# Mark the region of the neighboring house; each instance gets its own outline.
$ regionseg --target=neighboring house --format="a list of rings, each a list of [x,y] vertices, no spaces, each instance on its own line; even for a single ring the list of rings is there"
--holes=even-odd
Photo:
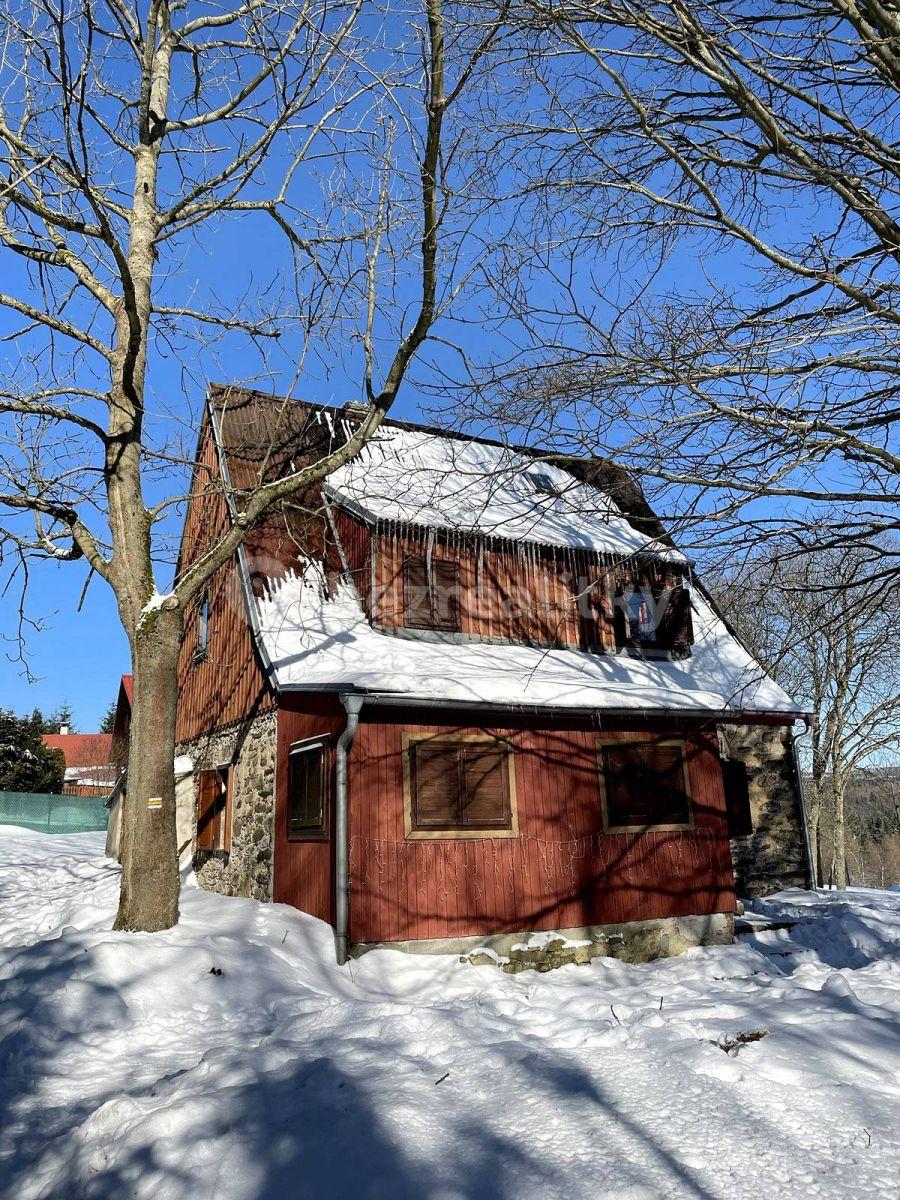
[[[650,958],[698,942],[731,940],[737,891],[745,896],[809,882],[806,848],[791,739],[800,710],[764,672],[721,620],[683,555],[670,542],[628,474],[608,460],[563,459],[389,420],[357,460],[269,515],[202,594],[188,618],[179,666],[178,750],[195,764],[190,789],[182,788],[179,822],[195,824],[194,864],[203,887],[288,903],[335,925],[340,959],[349,947],[384,943],[457,950],[486,942],[501,950],[531,931],[573,931],[595,951]],[[336,410],[217,386],[204,416],[178,568],[180,572],[230,525],[243,489],[303,465],[346,438],[359,410]],[[218,485],[223,479],[236,493],[230,506]]]
[[[115,783],[116,771],[112,763],[112,735],[100,733],[79,734],[69,732],[68,725],[62,725],[58,734],[44,734],[42,739],[47,748],[62,750],[66,764],[62,794],[86,796],[107,796]]]

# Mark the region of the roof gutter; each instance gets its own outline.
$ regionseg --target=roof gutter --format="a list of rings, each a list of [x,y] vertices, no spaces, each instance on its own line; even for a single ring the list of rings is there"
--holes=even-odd
[[[669,719],[681,718],[743,724],[750,723],[791,724],[798,720],[807,720],[809,715],[797,712],[768,712],[756,710],[710,709],[692,709],[677,707],[637,707],[603,708],[596,706],[569,706],[424,697],[401,693],[373,692],[346,685],[331,687],[318,683],[313,685],[291,684],[281,686],[279,690],[285,693],[307,693],[338,692],[342,697],[354,695],[372,706],[402,707],[506,713],[527,713],[533,715],[624,718],[633,717],[644,719],[662,718]]]
[[[236,556],[238,568],[238,576],[253,637],[253,641],[262,669],[273,691],[279,691],[276,671],[267,650],[262,636],[258,611],[250,580],[250,575],[245,546],[242,540],[237,549]],[[226,502],[232,522],[236,523],[237,514],[234,501],[234,491],[226,456],[222,446],[221,432],[215,407],[208,395],[207,405],[222,478],[225,485]]]

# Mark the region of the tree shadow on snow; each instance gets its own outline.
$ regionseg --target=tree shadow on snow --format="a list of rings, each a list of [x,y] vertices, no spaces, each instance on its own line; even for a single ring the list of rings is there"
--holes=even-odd
[[[809,957],[837,969],[860,969],[879,961],[900,961],[900,946],[894,938],[892,929],[879,930],[877,923],[867,923],[854,912],[851,905],[840,904],[840,920],[828,920],[827,936],[823,936],[824,920],[834,916],[837,903],[825,908],[812,910],[798,906],[799,911],[785,913],[798,921],[793,929],[780,934],[742,935],[739,943],[752,946],[762,954],[775,960],[783,973],[790,974]]]
[[[128,1086],[97,1086],[105,1039],[120,1037],[131,1016],[116,988],[95,981],[103,972],[74,931],[12,952],[5,960],[0,1046],[0,1195],[5,1200],[27,1193],[48,1200],[119,1200],[124,1196],[244,1200],[430,1200],[438,1195],[493,1200],[513,1195],[512,1180],[520,1174],[547,1181],[554,1172],[513,1140],[476,1126],[437,1129],[445,1147],[436,1162],[432,1145],[417,1156],[415,1133],[401,1123],[396,1133],[386,1124],[383,1088],[408,1083],[398,1112],[413,1124],[423,1069],[431,1083],[430,1062],[408,1056],[402,1037],[386,1037],[370,1054],[371,1070],[352,1057],[344,1064],[340,1036],[292,1040],[256,1034],[234,1049],[219,1037],[198,1045],[196,1059],[160,1077],[151,1069]],[[82,1097],[65,1076],[69,1064],[84,1070],[81,1048],[87,1048],[90,1070]],[[437,1092],[432,1124],[444,1125]],[[66,1102],[53,1102],[57,1080]]]
[[[495,1096],[499,1071],[509,1094],[510,1123],[501,1112],[480,1120],[478,1080],[470,1073],[461,1097],[456,1073],[438,1090],[430,1048],[411,1053],[402,1022],[395,1037],[388,1022],[380,1039],[355,1034],[353,1004],[349,1005],[346,1040],[338,1033],[280,1036],[274,1015],[270,1033],[243,1032],[239,1046],[218,1033],[211,1013],[211,1036],[198,1042],[196,1059],[161,1077],[149,1071],[143,1083],[97,1089],[78,1102],[34,1104],[36,1096],[49,1095],[81,1044],[91,1047],[96,1064],[107,1036],[119,1036],[130,1015],[116,988],[97,982],[103,971],[75,932],[8,953],[0,989],[0,1148],[10,1156],[0,1167],[0,1197],[19,1197],[25,1185],[43,1200],[118,1200],[124,1196],[243,1200],[509,1200],[523,1194],[564,1196],[575,1187],[570,1172],[583,1173],[592,1156],[553,1142],[553,1131],[525,1123],[558,1106],[586,1144],[601,1144],[620,1185],[690,1200],[715,1200],[699,1175],[653,1133],[653,1095],[635,1098],[646,1110],[625,1111],[609,1090],[570,1053],[537,1039],[523,1048],[521,1030],[485,1000],[478,1027],[499,1030],[491,1048],[503,1061],[484,1064]],[[833,988],[818,997],[825,1013],[866,1023],[857,1040],[845,1038],[839,1052],[851,1060],[874,1038],[897,1035],[874,1009]],[[448,1022],[437,1042],[446,1049],[468,1041],[470,1012],[451,1006],[430,1011]],[[797,1040],[799,1059],[815,1053],[818,1026],[782,1029],[781,1038]]]

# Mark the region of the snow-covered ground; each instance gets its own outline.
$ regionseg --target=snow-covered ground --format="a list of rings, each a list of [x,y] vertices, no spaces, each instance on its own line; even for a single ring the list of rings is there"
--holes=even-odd
[[[102,835],[49,836],[0,829],[0,1193],[3,1197],[294,1198],[457,1200],[464,1198],[767,1200],[896,1200],[900,1189],[900,894],[857,891],[819,896],[791,892],[766,903],[767,912],[800,918],[793,930],[764,933],[733,947],[697,950],[677,959],[637,967],[603,961],[540,975],[461,966],[457,961],[374,952],[344,969],[334,966],[329,929],[294,910],[185,889],[179,928],[164,934],[131,936],[110,933],[119,869],[102,858]],[[740,1034],[768,1034],[740,1044]]]

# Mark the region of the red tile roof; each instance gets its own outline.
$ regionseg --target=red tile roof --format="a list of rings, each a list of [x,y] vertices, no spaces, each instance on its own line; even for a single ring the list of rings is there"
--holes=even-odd
[[[68,734],[43,734],[43,742],[49,748],[63,750],[67,767],[81,767],[104,766],[111,762],[112,734],[97,733],[85,734],[72,733]]]

